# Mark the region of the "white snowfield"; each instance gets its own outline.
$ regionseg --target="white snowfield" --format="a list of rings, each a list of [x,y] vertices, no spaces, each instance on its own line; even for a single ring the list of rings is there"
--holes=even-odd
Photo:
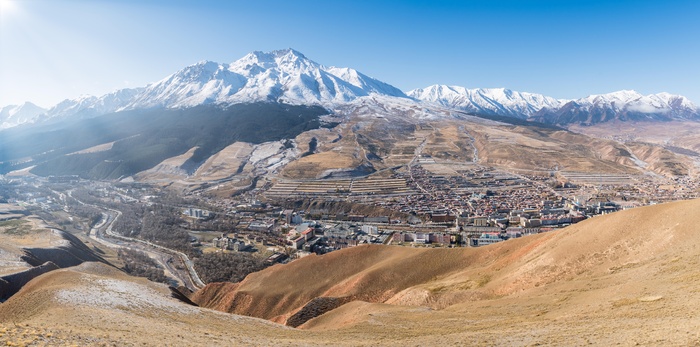
[[[18,105],[11,105],[0,108],[0,129],[8,128],[34,121],[38,117],[48,111],[30,102],[25,102],[24,104]]]
[[[592,95],[577,100],[556,99],[542,95],[515,91],[501,88],[487,89],[468,89],[457,86],[434,85],[423,89],[410,90],[407,95],[422,101],[462,110],[469,112],[509,116],[524,119],[534,115],[542,109],[557,110],[570,104],[584,111],[590,111],[594,109],[610,109],[615,112],[628,111],[653,114],[664,114],[671,113],[673,117],[684,118],[689,118],[700,114],[698,107],[689,100],[683,96],[664,93],[652,94],[645,96],[635,91],[629,90],[618,91],[606,94]]]
[[[515,91],[502,88],[480,89],[468,89],[458,86],[434,85],[423,89],[417,89],[407,92],[409,96],[422,101],[434,103],[444,106],[478,113],[495,114],[520,118],[526,118],[543,108],[557,108],[569,101],[556,99],[542,95]]]
[[[267,52],[253,52],[230,64],[207,61],[197,63],[142,88],[122,89],[99,97],[86,96],[65,100],[47,110],[30,103],[0,108],[0,129],[31,123],[68,118],[88,118],[124,110],[158,108],[184,108],[207,104],[224,105],[257,102],[280,102],[299,105],[318,105],[331,109],[367,102],[375,103],[388,102],[394,105],[404,103],[423,103],[427,109],[435,106],[477,114],[488,114],[526,119],[543,111],[555,112],[572,108],[585,112],[597,110],[610,110],[614,112],[630,111],[645,114],[665,114],[678,119],[700,118],[700,109],[685,97],[666,93],[642,95],[634,91],[625,90],[606,94],[594,95],[574,100],[557,99],[539,94],[520,92],[502,88],[472,89],[457,86],[435,85],[405,93],[391,85],[365,75],[351,68],[327,67],[308,59],[301,53],[292,49]],[[412,112],[410,116],[429,119],[440,116],[432,113]]]
[[[362,96],[377,94],[405,97],[403,92],[392,86],[347,68],[326,67],[306,58],[303,54],[291,49],[268,52],[253,52],[230,64],[222,64],[208,61],[204,61],[188,67],[146,87],[126,108],[175,107],[189,107],[204,104],[226,104],[264,101],[283,102],[291,104],[320,105],[329,105],[348,102]]]

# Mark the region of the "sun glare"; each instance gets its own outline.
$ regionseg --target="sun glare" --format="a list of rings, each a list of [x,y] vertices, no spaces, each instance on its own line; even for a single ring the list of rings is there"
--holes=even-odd
[[[0,0],[0,14],[6,15],[9,14],[14,11],[16,7],[15,0]]]

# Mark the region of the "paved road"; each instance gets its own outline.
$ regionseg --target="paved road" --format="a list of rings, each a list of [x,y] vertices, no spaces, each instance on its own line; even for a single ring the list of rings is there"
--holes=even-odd
[[[194,291],[205,286],[203,282],[199,277],[194,268],[194,264],[188,256],[184,253],[142,240],[123,236],[116,233],[112,230],[114,223],[122,214],[120,211],[104,207],[85,203],[73,198],[81,204],[93,207],[103,211],[103,218],[101,222],[90,230],[89,234],[90,238],[110,248],[120,248],[120,247],[142,251],[149,255],[153,259],[160,263],[166,275],[172,278],[189,289]],[[175,265],[176,261],[181,261],[184,265],[184,269],[178,269]]]

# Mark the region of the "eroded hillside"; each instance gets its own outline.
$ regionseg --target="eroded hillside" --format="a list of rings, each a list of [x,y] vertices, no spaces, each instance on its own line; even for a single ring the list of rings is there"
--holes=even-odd
[[[696,265],[700,248],[700,235],[695,226],[700,220],[700,200],[695,200],[634,209],[592,219],[559,231],[522,238],[476,249],[418,249],[377,246],[356,247],[321,256],[311,256],[287,265],[279,265],[249,276],[239,284],[212,284],[192,297],[201,305],[235,313],[250,315],[282,322],[299,312],[310,311],[310,305],[324,306],[317,298],[333,298],[341,304],[300,326],[311,329],[363,329],[380,322],[389,331],[418,328],[421,320],[433,322],[432,327],[455,319],[482,327],[497,322],[510,326],[506,330],[521,335],[538,321],[557,322],[551,330],[532,333],[550,342],[578,341],[579,335],[554,332],[585,317],[589,322],[576,326],[575,332],[595,331],[605,324],[612,324],[608,329],[621,329],[620,336],[651,342],[643,336],[660,337],[663,329],[657,327],[637,336],[633,321],[644,316],[653,321],[667,317],[669,321],[684,320],[679,328],[684,334],[675,335],[673,341],[694,341],[688,330],[700,326],[700,320],[685,320],[688,314],[700,308],[700,297],[686,292],[700,275]],[[481,331],[487,341],[515,341]],[[598,342],[620,340],[598,335]],[[440,334],[441,329],[431,329],[429,334]],[[511,310],[518,313],[518,317],[510,317]]]
[[[699,213],[700,199],[639,208],[591,219],[559,231],[526,237],[475,249],[421,249],[374,246],[355,247],[321,256],[312,256],[284,265],[278,265],[249,276],[238,284],[212,284],[192,297],[201,305],[259,316],[282,322],[292,317],[301,329],[293,329],[260,319],[232,315],[187,305],[170,298],[166,286],[131,277],[105,265],[89,262],[76,267],[52,271],[33,280],[0,307],[0,340],[30,344],[96,344],[149,345],[178,344],[198,345],[225,344],[250,345],[435,345],[458,344],[540,345],[619,344],[688,345],[698,344],[700,298],[695,287],[700,274],[698,263],[700,252]]]

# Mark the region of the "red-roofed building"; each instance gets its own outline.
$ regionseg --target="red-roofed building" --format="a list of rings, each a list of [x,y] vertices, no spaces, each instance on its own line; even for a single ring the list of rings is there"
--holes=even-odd
[[[313,228],[308,228],[302,232],[301,233],[301,234],[305,241],[307,241],[315,236],[315,233]]]

